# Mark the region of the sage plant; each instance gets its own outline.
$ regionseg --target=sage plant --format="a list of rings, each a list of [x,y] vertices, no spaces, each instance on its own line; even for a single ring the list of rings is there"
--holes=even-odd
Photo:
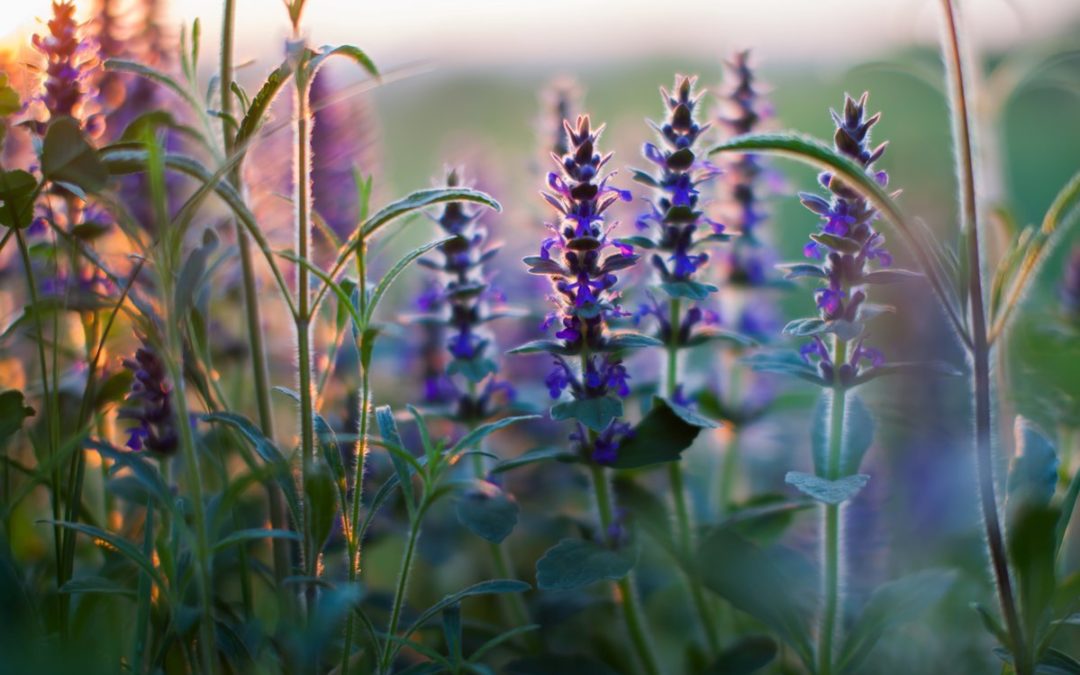
[[[823,263],[789,266],[789,276],[820,278],[822,285],[813,292],[819,316],[790,322],[784,329],[787,334],[811,338],[799,349],[804,360],[817,368],[820,385],[829,391],[825,447],[814,450],[815,475],[790,472],[787,481],[824,505],[822,585],[823,605],[819,628],[816,672],[827,675],[835,671],[834,648],[841,604],[843,554],[840,527],[840,507],[866,484],[869,477],[857,471],[868,444],[872,421],[859,399],[848,390],[871,377],[884,363],[883,353],[866,343],[869,321],[882,311],[867,300],[870,285],[894,281],[894,275],[875,270],[893,263],[883,236],[873,228],[878,212],[866,198],[832,173],[826,172],[818,177],[827,194],[800,193],[801,203],[822,219],[821,229],[803,249],[806,257]],[[883,188],[888,182],[887,173],[873,166],[885,151],[886,143],[872,147],[870,133],[881,114],[866,115],[867,93],[858,100],[846,96],[842,113],[831,112],[836,127],[834,149],[855,162]],[[853,425],[863,425],[857,434]]]
[[[617,272],[633,266],[639,260],[632,247],[609,237],[612,226],[605,223],[604,215],[619,199],[630,200],[630,194],[609,184],[611,175],[603,172],[612,154],[601,154],[595,145],[604,127],[593,128],[587,115],[578,116],[575,126],[564,121],[568,150],[563,156],[552,155],[559,169],[548,174],[544,198],[555,211],[556,221],[548,226],[553,234],[541,243],[539,255],[524,259],[531,273],[549,277],[555,309],[544,324],[556,327],[555,340],[539,341],[514,350],[548,353],[554,365],[545,382],[552,399],[561,399],[567,391],[571,396],[551,407],[552,419],[573,421],[574,429],[570,436],[579,459],[589,467],[599,516],[599,547],[617,550],[623,543],[605,467],[617,461],[620,448],[630,435],[630,425],[622,420],[622,398],[629,394],[629,374],[619,354],[625,347],[609,330],[609,320],[624,314],[618,303]],[[619,605],[636,655],[649,673],[660,673],[629,570],[617,580]],[[545,561],[556,559],[562,542],[537,563],[540,587],[565,587],[560,571],[545,569]]]
[[[663,300],[654,297],[638,311],[638,318],[650,317],[655,321],[657,338],[664,346],[667,364],[664,393],[671,405],[683,405],[688,402],[682,389],[684,379],[679,371],[680,350],[706,342],[717,334],[700,330],[714,314],[704,303],[718,287],[700,281],[703,269],[709,259],[709,246],[730,239],[723,225],[706,217],[701,196],[701,187],[715,179],[719,172],[713,164],[700,158],[702,136],[711,125],[698,123],[700,95],[695,92],[696,77],[676,76],[672,93],[661,87],[661,97],[666,109],[666,117],[662,123],[653,123],[660,145],[645,143],[643,155],[656,166],[656,174],[634,171],[635,180],[651,188],[655,196],[649,201],[650,209],[636,221],[641,234],[625,241],[651,251],[650,261],[657,275],[657,289]],[[677,541],[683,554],[688,556],[693,548],[693,530],[681,463],[674,460],[667,465],[676,518]],[[689,575],[690,591],[710,652],[715,654],[720,647],[714,620],[696,575]]]

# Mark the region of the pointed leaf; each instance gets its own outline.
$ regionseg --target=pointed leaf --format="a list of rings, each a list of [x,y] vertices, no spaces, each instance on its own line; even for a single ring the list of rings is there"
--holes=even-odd
[[[62,117],[50,122],[44,141],[41,157],[42,175],[49,180],[70,183],[90,193],[97,192],[104,188],[109,174],[93,147],[87,142],[77,121],[69,117]]]
[[[493,543],[501,543],[512,531],[518,520],[519,507],[513,496],[505,492],[498,486],[486,480],[474,480],[469,488],[460,495],[456,504],[456,514],[459,521],[473,533]]]
[[[599,432],[604,430],[612,420],[621,416],[623,412],[622,400],[612,396],[605,396],[600,398],[582,399],[575,399],[557,403],[551,408],[550,413],[552,419],[558,421],[572,419],[579,421],[591,430]]]
[[[30,225],[33,219],[34,202],[37,189],[37,180],[28,172],[20,170],[4,171],[0,170],[0,225],[10,228],[21,229]]]

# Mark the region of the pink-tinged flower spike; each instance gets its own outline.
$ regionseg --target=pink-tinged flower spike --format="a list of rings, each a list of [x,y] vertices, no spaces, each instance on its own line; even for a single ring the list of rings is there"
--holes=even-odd
[[[48,113],[47,119],[38,125],[43,133],[46,121],[59,117],[66,116],[77,119],[90,136],[97,136],[103,131],[104,125],[96,109],[96,92],[92,79],[100,65],[97,44],[86,37],[82,28],[75,20],[75,6],[71,1],[52,3],[53,16],[47,23],[48,33],[32,36],[32,45],[46,58],[45,75],[42,94],[38,97]]]

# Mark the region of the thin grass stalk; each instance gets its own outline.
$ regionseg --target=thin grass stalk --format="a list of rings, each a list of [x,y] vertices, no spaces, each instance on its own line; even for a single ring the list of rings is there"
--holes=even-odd
[[[356,582],[360,572],[359,568],[362,545],[359,531],[360,513],[362,501],[363,483],[368,447],[368,435],[370,419],[371,399],[369,368],[364,368],[361,378],[360,397],[360,415],[356,455],[356,463],[352,502],[348,521],[349,527],[349,534],[347,542],[348,570],[348,580],[351,585]],[[346,675],[350,672],[352,647],[355,619],[351,611],[346,621],[345,637],[340,670],[341,675]]]
[[[687,560],[691,558],[693,550],[693,533],[684,478],[680,459],[667,464],[669,481],[675,508],[677,544],[681,555]],[[710,656],[715,656],[720,650],[716,620],[707,601],[699,576],[696,572],[688,572],[685,576],[692,601],[700,622]],[[676,396],[679,379],[679,352],[680,346],[677,342],[681,320],[681,302],[677,297],[669,300],[670,322],[672,329],[672,341],[667,347],[666,393],[672,399]]]
[[[960,177],[962,225],[966,240],[969,275],[968,279],[972,345],[971,353],[974,373],[975,443],[977,471],[983,520],[1000,605],[1012,646],[1015,668],[1018,675],[1031,675],[1032,669],[1020,623],[1010,575],[998,509],[993,464],[990,364],[990,349],[982,283],[982,263],[979,234],[971,122],[955,4],[950,0],[941,0],[946,27],[945,58],[949,72],[956,154]]]
[[[269,439],[274,439],[275,430],[267,361],[250,240],[243,227],[234,220],[234,228],[240,257],[245,314],[260,431]],[[226,157],[233,157],[235,152],[235,135],[229,123],[233,108],[233,47],[235,16],[235,0],[224,0],[220,55],[220,104],[222,112],[222,134]],[[283,497],[276,483],[268,480],[266,487],[271,528],[282,530],[287,528]],[[290,574],[291,562],[288,541],[275,537],[272,542],[275,580],[278,589],[282,587],[283,580]],[[240,161],[235,161],[226,180],[242,195],[242,177],[240,171]]]

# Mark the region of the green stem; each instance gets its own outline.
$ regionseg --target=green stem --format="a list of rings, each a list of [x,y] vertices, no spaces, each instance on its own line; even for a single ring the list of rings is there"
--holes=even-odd
[[[132,672],[136,675],[143,675],[143,662],[150,630],[149,618],[152,584],[149,574],[145,572],[140,572],[138,582],[138,596],[137,619],[135,625],[136,634],[133,647]],[[154,508],[152,500],[148,499],[145,508],[143,552],[147,558],[152,558],[154,542]]]
[[[177,427],[186,471],[194,523],[196,572],[199,589],[201,612],[199,649],[203,673],[216,673],[215,639],[211,596],[213,592],[210,553],[200,463],[192,434],[186,398],[186,389],[181,362],[183,349],[179,329],[179,318],[172,311],[166,321],[169,356],[165,359],[173,387],[173,398],[176,408]],[[164,285],[165,289],[164,297],[174,298],[171,280]]]
[[[53,457],[58,449],[57,435],[53,433],[53,428],[58,420],[56,402],[53,397],[49,382],[43,323],[39,312],[33,311],[37,334],[36,342],[40,368],[46,419],[49,424],[49,458]],[[22,229],[16,229],[16,238],[32,307],[38,307],[36,283],[31,260]],[[60,476],[54,470],[51,491],[51,502],[54,521],[61,520],[59,501],[60,483]],[[61,526],[53,524],[54,551],[56,556],[62,556],[62,548],[63,535]],[[58,588],[63,584],[62,575],[62,566],[59,559],[56,571]],[[60,598],[61,613],[66,606],[66,599]]]
[[[615,603],[620,607],[634,649],[645,670],[648,675],[658,675],[662,672],[648,637],[644,622],[643,615],[633,582],[634,574],[631,572],[616,582],[619,593]],[[602,532],[607,533],[614,521],[613,512],[613,504],[607,476],[601,466],[591,465],[590,470],[595,494]]]
[[[388,637],[384,645],[382,656],[380,660],[380,673],[388,674],[395,650],[394,642],[388,638],[397,634],[402,607],[411,571],[413,557],[421,528],[421,520],[427,505],[422,503],[416,511],[414,519],[411,523],[405,550],[404,550],[387,632]]]
[[[668,463],[667,471],[675,508],[677,541],[681,555],[687,560],[692,559],[693,549],[692,528],[688,505],[688,499],[680,460]],[[720,647],[716,623],[705,597],[704,590],[697,574],[687,570],[686,575],[687,585],[704,634],[710,655],[718,654]],[[678,342],[679,329],[681,322],[681,301],[673,297],[670,301],[670,316],[671,336],[667,349],[666,395],[674,399],[678,385],[678,353],[681,346]]]
[[[368,368],[364,368],[361,378],[360,401],[360,415],[357,448],[356,466],[352,501],[349,520],[349,536],[347,544],[348,564],[348,580],[350,584],[355,583],[359,574],[359,564],[362,545],[359,535],[359,522],[362,499],[363,479],[368,448],[368,432],[371,402],[371,394]],[[340,670],[341,675],[348,675],[351,663],[351,656],[354,627],[354,617],[351,611],[346,621],[345,639]]]
[[[840,504],[826,504],[824,515],[824,534],[823,539],[824,559],[822,583],[824,602],[818,651],[818,675],[831,675],[833,666],[833,651],[840,600],[839,575],[842,553],[839,526]],[[839,382],[839,366],[847,361],[847,344],[837,337],[834,342],[832,360],[836,377],[832,391],[826,477],[830,480],[840,479],[844,431],[844,422],[846,403],[846,392]]]
[[[946,57],[951,77],[950,96],[954,111],[953,117],[957,159],[960,167],[963,224],[966,236],[969,276],[968,281],[975,397],[975,448],[981,507],[987,541],[999,599],[1011,643],[1017,675],[1031,675],[1033,668],[1020,622],[1010,576],[1005,546],[999,519],[993,464],[990,365],[990,347],[983,293],[977,203],[975,187],[974,154],[965,79],[956,10],[952,0],[941,0],[947,30]]]
[[[274,439],[275,430],[267,361],[250,240],[244,228],[234,220],[235,235],[237,240],[241,267],[244,307],[260,430],[267,439]],[[222,113],[222,134],[226,157],[233,157],[235,137],[227,121],[233,111],[233,42],[235,19],[235,0],[224,0],[220,56],[220,102]],[[279,487],[274,481],[267,481],[266,487],[271,527],[284,530],[287,526],[283,496]],[[275,581],[279,590],[291,569],[288,541],[275,537],[272,542]],[[236,160],[228,178],[230,183],[240,192],[242,187],[240,162]]]

